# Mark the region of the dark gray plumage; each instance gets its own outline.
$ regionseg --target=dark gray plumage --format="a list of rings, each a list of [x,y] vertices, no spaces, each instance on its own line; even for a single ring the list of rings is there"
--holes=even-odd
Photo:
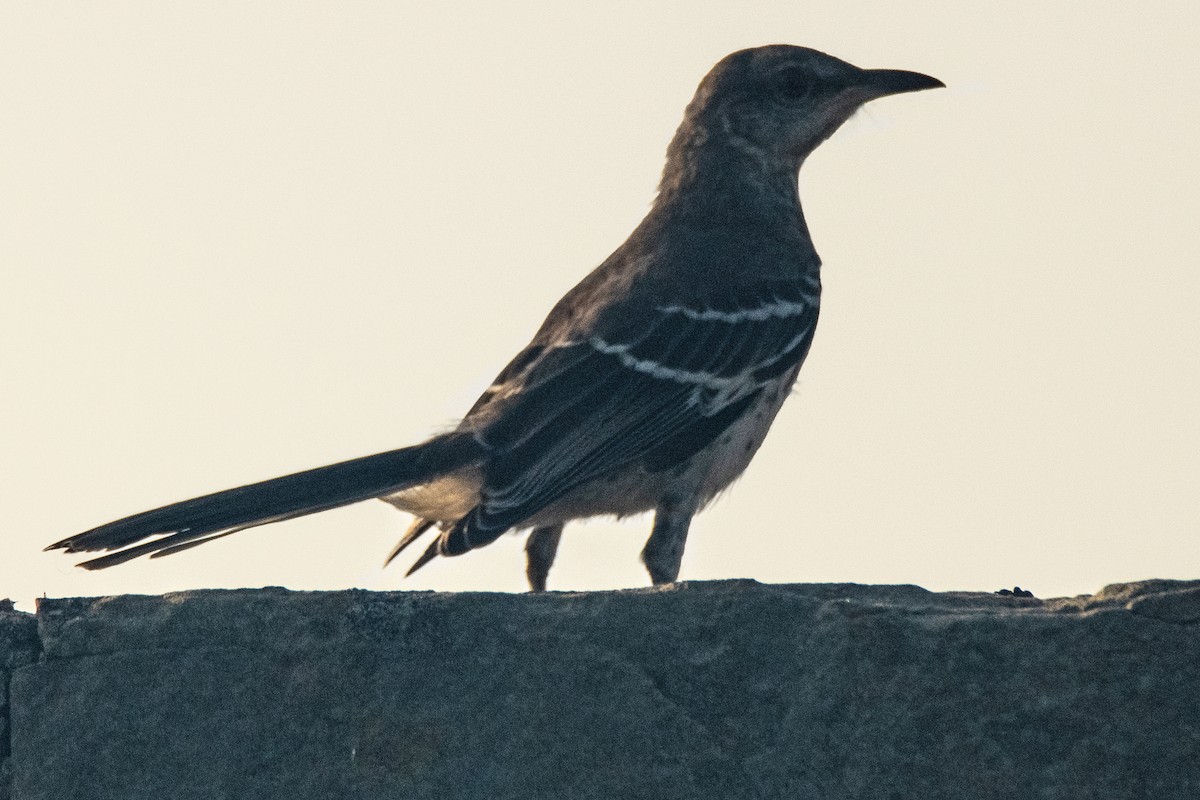
[[[676,580],[691,517],[744,470],[765,436],[811,346],[820,304],[820,264],[798,202],[797,173],[805,158],[865,102],[887,95],[938,87],[941,82],[914,72],[861,69],[812,49],[779,45],[739,51],[725,58],[703,79],[667,152],[667,163],[653,209],[625,243],[556,305],[530,343],[503,371],[456,428],[423,444],[205,496],[110,523],[50,545],[68,552],[118,551],[82,564],[97,569],[143,554],[169,554],[235,531],[378,496],[418,517],[388,560],[432,528],[439,533],[409,573],[440,555],[453,556],[487,544],[509,529],[533,528],[527,547],[530,586],[543,590],[565,522],[600,514],[627,515],[654,509],[656,521],[642,557],[655,584]]]

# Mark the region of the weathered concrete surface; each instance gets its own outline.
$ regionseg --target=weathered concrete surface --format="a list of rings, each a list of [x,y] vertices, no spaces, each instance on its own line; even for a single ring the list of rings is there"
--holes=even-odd
[[[1160,581],[1110,587],[1096,596],[1048,601],[969,594],[935,594],[907,586],[768,585],[739,581],[685,584],[663,590],[547,595],[246,591],[45,601],[38,610],[42,653],[37,663],[14,670],[11,687],[14,800],[424,798],[670,799],[675,798],[904,798],[974,800],[997,798],[1200,798],[1200,584]]]
[[[38,647],[36,621],[31,615],[15,612],[11,600],[0,600],[0,800],[9,800],[11,787],[11,765],[9,757],[9,686],[12,670],[33,663],[37,655]]]

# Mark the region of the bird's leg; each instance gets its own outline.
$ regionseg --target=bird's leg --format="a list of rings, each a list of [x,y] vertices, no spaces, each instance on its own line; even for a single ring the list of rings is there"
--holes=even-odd
[[[532,592],[545,592],[547,577],[556,555],[563,528],[562,524],[534,528],[528,536],[525,547],[527,558],[526,575]]]
[[[678,577],[691,518],[697,509],[694,500],[667,496],[657,507],[652,532],[641,554],[642,560],[648,570],[653,583],[657,585],[675,582]]]

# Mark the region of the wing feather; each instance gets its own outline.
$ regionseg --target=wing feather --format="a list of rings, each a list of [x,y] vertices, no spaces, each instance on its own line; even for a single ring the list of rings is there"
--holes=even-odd
[[[607,331],[601,325],[591,336],[543,348],[493,393],[478,419],[468,419],[490,452],[481,503],[448,532],[441,548],[449,556],[488,543],[513,526],[590,480],[640,460],[650,468],[662,469],[676,465],[704,447],[734,421],[764,386],[804,359],[816,324],[817,302],[800,284],[776,282],[752,287],[708,305],[666,305],[657,307],[641,324]]]

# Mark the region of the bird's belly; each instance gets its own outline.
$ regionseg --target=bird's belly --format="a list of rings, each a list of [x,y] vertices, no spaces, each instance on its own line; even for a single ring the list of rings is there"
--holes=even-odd
[[[789,395],[799,371],[798,365],[777,382],[764,388],[761,398],[738,420],[729,427],[710,445],[697,455],[695,467],[700,488],[698,494],[702,505],[707,504],[742,474],[763,442],[784,402]]]
[[[572,520],[598,516],[626,517],[654,509],[670,483],[670,477],[665,473],[654,474],[639,468],[625,468],[590,482],[570,492],[544,509],[540,510],[521,523],[521,528],[557,524]]]

